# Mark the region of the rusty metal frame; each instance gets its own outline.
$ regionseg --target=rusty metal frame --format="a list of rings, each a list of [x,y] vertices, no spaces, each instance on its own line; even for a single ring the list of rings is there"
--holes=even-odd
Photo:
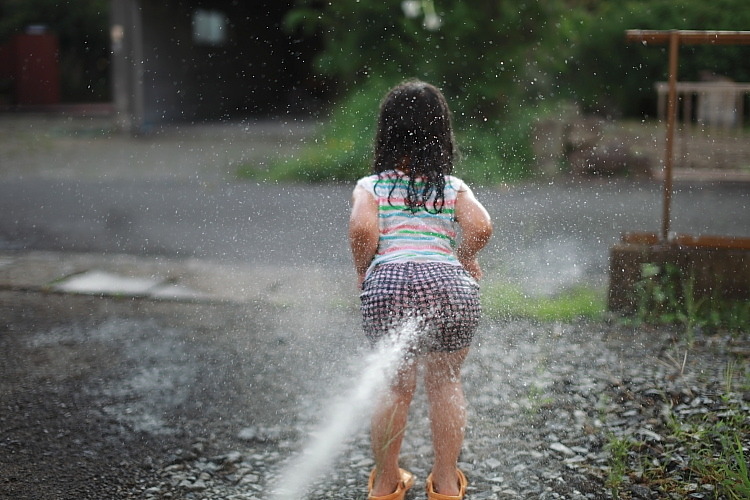
[[[661,243],[669,242],[673,172],[674,131],[677,111],[676,94],[679,48],[680,44],[691,45],[699,44],[720,45],[745,45],[750,44],[750,31],[715,31],[693,30],[626,30],[626,40],[630,42],[640,42],[646,44],[669,44],[669,84],[667,108],[667,127],[665,140],[663,201],[662,225],[661,230]]]

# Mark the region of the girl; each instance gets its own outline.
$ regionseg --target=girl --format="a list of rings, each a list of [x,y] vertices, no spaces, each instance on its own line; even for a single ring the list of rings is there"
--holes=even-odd
[[[354,189],[349,228],[349,239],[361,293],[364,333],[373,344],[397,331],[399,325],[410,319],[419,322],[418,339],[412,344],[389,388],[381,398],[372,417],[371,440],[376,465],[369,480],[369,500],[401,500],[414,482],[413,474],[399,468],[398,459],[409,408],[416,385],[418,361],[424,366],[424,382],[428,398],[435,461],[426,482],[428,498],[432,500],[462,499],[468,482],[456,465],[463,442],[466,414],[460,371],[480,318],[479,287],[481,272],[476,256],[490,238],[492,229],[489,215],[464,182],[451,175],[455,150],[450,111],[443,95],[436,87],[420,81],[409,81],[391,89],[381,104],[378,122],[372,175],[360,179]],[[461,231],[460,244],[456,245],[458,227]]]

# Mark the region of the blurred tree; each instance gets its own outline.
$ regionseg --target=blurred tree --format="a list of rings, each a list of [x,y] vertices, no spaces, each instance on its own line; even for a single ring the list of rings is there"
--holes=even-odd
[[[655,94],[652,83],[666,78],[666,49],[628,45],[624,38],[625,29],[696,29],[741,30],[750,26],[750,11],[745,0],[684,0],[677,2],[670,0],[414,0],[380,2],[299,0],[286,19],[287,29],[320,34],[324,46],[316,61],[318,70],[345,83],[343,90],[357,87],[368,76],[382,77],[392,81],[408,77],[418,77],[439,85],[450,96],[458,115],[473,121],[499,117],[516,106],[524,106],[548,99],[569,98],[581,103],[586,110],[612,115],[640,116],[654,110]],[[680,69],[681,79],[697,79],[702,69],[723,74],[738,80],[750,80],[750,67],[746,66],[747,47],[685,47]]]
[[[62,98],[66,101],[105,101],[110,99],[109,52],[109,0],[0,0],[0,44],[8,42],[13,35],[24,32],[29,25],[42,25],[58,36],[60,50],[61,84]]]
[[[417,77],[439,85],[450,97],[458,114],[473,119],[481,119],[498,114],[524,99],[544,98],[554,91],[547,76],[549,66],[558,65],[555,55],[562,43],[556,24],[564,4],[559,0],[545,2],[509,0],[484,1],[442,0],[409,0],[398,2],[360,2],[356,0],[338,0],[334,2],[322,2],[315,0],[299,0],[286,19],[287,29],[321,34],[325,45],[317,60],[317,68],[323,73],[346,83],[344,90],[355,87],[368,77],[386,78],[392,81],[410,77]]]
[[[624,32],[628,29],[666,30],[672,29],[745,31],[750,25],[750,11],[745,0],[715,0],[711,2],[700,0],[628,0],[624,1],[604,0],[570,0],[571,9],[567,11],[563,24],[574,53],[567,70],[560,75],[561,85],[569,96],[583,105],[585,110],[611,115],[640,116],[654,116],[656,95],[653,85],[657,81],[667,81],[668,59],[666,46],[648,47],[624,42]],[[679,78],[684,81],[698,81],[704,71],[727,76],[737,81],[750,81],[750,67],[746,63],[750,55],[750,48],[746,46],[715,46],[697,45],[680,47]]]

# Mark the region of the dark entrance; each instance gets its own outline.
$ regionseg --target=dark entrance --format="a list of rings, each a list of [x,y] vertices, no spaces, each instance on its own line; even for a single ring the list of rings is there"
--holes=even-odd
[[[295,115],[309,113],[325,91],[325,85],[313,76],[312,61],[318,45],[313,41],[303,40],[284,29],[283,19],[293,5],[293,1],[263,0],[244,2],[233,0],[168,0],[160,3],[137,0],[113,0],[111,19],[114,102],[125,126],[137,129],[147,129],[162,122],[238,119],[254,116]]]

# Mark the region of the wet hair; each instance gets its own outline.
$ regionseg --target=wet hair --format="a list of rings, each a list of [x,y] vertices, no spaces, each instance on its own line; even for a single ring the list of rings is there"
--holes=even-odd
[[[373,173],[378,174],[398,168],[405,172],[408,183],[406,204],[413,213],[422,209],[435,213],[441,212],[444,204],[445,175],[452,173],[455,150],[451,113],[445,98],[439,89],[427,83],[417,80],[409,80],[391,89],[381,103],[374,148]],[[434,201],[431,210],[425,205],[430,200]],[[416,179],[423,182],[421,188],[417,188]]]

